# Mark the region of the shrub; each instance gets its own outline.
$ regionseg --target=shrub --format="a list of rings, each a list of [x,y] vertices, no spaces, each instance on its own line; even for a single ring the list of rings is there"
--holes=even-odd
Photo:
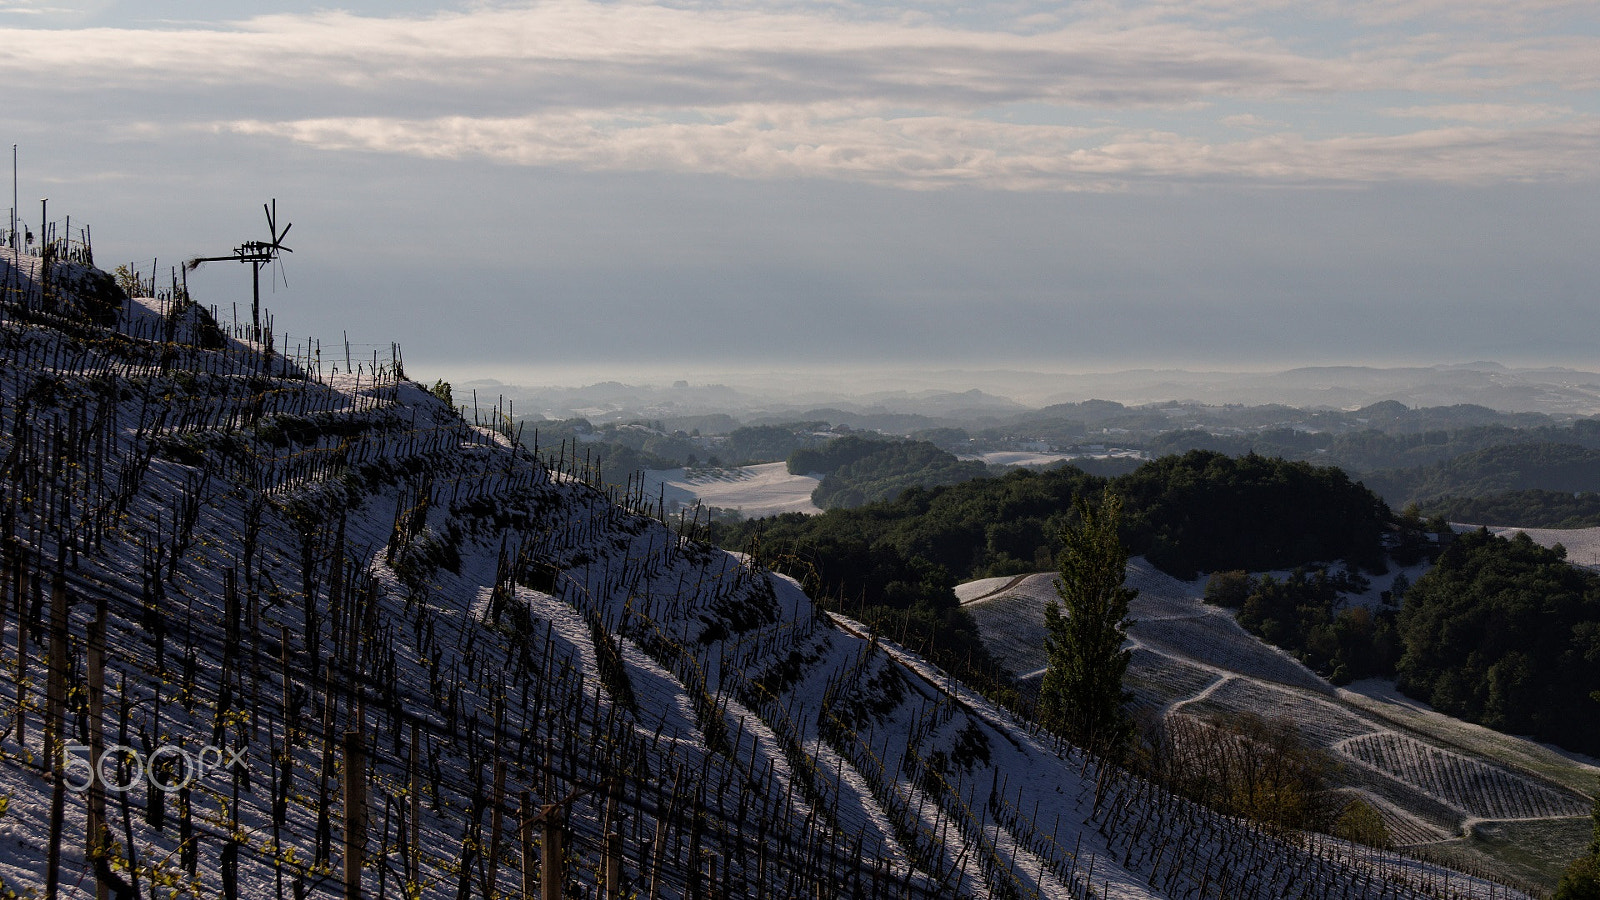
[[[1391,846],[1391,839],[1387,827],[1378,813],[1372,806],[1359,799],[1355,799],[1346,805],[1334,825],[1333,832],[1334,836],[1353,842],[1382,849],[1386,849]]]

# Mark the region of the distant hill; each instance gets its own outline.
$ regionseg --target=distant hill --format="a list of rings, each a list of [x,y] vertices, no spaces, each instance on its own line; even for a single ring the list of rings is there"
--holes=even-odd
[[[1433,505],[1444,499],[1481,497],[1511,491],[1543,490],[1567,493],[1600,491],[1600,450],[1571,444],[1535,442],[1508,444],[1485,448],[1430,465],[1410,469],[1375,472],[1363,476],[1364,482],[1394,503],[1411,502]]]
[[[908,488],[955,484],[988,474],[988,467],[980,461],[963,460],[927,441],[884,440],[873,436],[850,435],[836,439],[821,447],[796,450],[789,458],[787,465],[791,474],[822,474],[824,478],[813,493],[813,502],[820,508],[852,508],[880,500],[892,500]]]

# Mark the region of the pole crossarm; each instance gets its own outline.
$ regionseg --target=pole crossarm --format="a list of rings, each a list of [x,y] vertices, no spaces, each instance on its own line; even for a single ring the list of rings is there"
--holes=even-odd
[[[290,248],[280,248],[265,242],[250,242],[235,249],[234,253],[228,256],[198,257],[187,260],[184,266],[192,270],[202,263],[214,261],[232,261],[252,263],[268,263],[277,259],[277,250],[293,252]]]

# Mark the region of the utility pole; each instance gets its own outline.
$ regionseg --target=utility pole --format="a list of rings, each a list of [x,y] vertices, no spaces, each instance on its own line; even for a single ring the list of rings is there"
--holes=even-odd
[[[271,241],[247,241],[235,248],[231,256],[197,257],[184,262],[185,271],[196,269],[203,263],[213,261],[234,261],[252,264],[252,339],[261,340],[259,284],[259,273],[261,268],[277,261],[282,252],[294,252],[281,244],[293,224],[286,224],[281,231],[276,228],[275,198],[271,205],[263,204],[269,226]]]
[[[17,236],[18,212],[19,214],[18,204],[19,200],[18,185],[17,144],[13,144],[13,204],[11,210],[10,242],[14,250],[21,251]]]

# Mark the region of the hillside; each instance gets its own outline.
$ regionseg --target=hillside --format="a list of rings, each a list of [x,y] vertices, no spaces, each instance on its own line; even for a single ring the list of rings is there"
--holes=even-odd
[[[1246,713],[1292,720],[1309,743],[1328,752],[1340,765],[1333,781],[1343,794],[1361,797],[1379,811],[1396,843],[1410,851],[1451,858],[1552,887],[1564,863],[1582,853],[1589,836],[1590,793],[1600,770],[1529,741],[1456,720],[1396,694],[1385,682],[1368,681],[1337,690],[1282,651],[1261,642],[1240,628],[1228,611],[1202,603],[1203,584],[1177,581],[1137,558],[1129,564],[1127,584],[1140,592],[1132,606],[1132,659],[1127,680],[1139,718],[1200,717]],[[1009,579],[989,579],[957,588],[992,652],[1034,686],[1044,670],[1043,607],[1055,594],[1052,573]],[[1498,846],[1484,835],[1518,834],[1512,846]]]
[[[506,423],[502,410],[472,411],[470,422],[404,373],[399,351],[360,360],[322,358],[313,344],[274,346],[273,329],[223,323],[180,297],[90,303],[70,286],[99,280],[82,267],[0,256],[0,456],[3,460],[0,724],[0,876],[6,889],[53,898],[102,886],[115,897],[530,896],[541,879],[579,896],[900,897],[1518,897],[1515,891],[1433,866],[1323,838],[1279,839],[1176,799],[1034,732],[906,652],[815,606],[794,583],[698,540],[696,523],[651,510],[648,494],[598,491],[572,458],[541,459],[486,423]]]
[[[647,470],[643,474],[645,495],[657,497],[669,511],[689,509],[697,505],[735,512],[746,517],[778,515],[791,512],[814,514],[821,511],[812,501],[812,494],[821,480],[815,477],[790,474],[782,462],[730,468],[716,467]]]

